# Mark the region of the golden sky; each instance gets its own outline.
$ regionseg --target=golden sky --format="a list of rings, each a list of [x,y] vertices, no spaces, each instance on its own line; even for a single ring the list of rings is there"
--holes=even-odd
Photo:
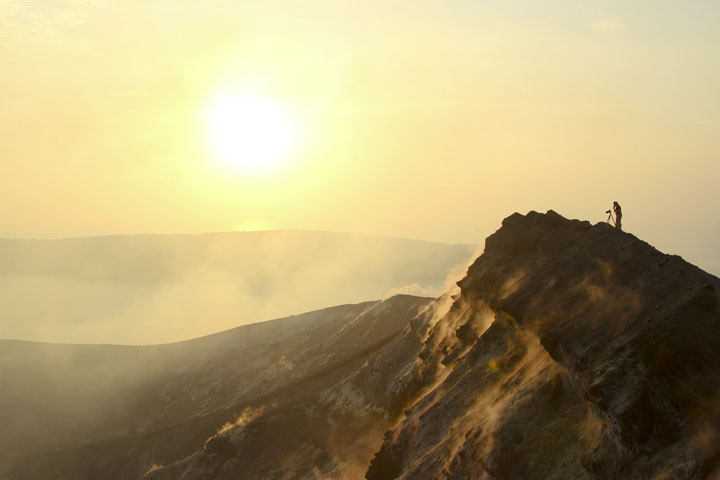
[[[613,199],[623,204],[625,228],[664,251],[681,255],[716,274],[720,272],[720,216],[717,212],[717,191],[720,179],[720,3],[715,1],[611,0],[576,1],[420,0],[347,1],[103,0],[0,0],[0,237],[58,237],[141,232],[176,233],[265,228],[349,231],[453,242],[480,243],[511,212],[553,209],[568,217],[602,221]],[[228,167],[208,145],[208,113],[222,96],[255,98],[275,104],[290,118],[296,137],[275,169],[260,172]]]

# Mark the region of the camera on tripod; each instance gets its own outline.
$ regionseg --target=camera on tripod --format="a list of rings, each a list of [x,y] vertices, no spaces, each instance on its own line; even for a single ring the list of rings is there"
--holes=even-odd
[[[608,210],[604,213],[609,214],[611,213],[611,210]]]

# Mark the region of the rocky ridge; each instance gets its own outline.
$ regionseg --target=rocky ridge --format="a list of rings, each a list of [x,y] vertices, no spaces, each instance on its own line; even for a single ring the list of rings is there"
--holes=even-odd
[[[404,380],[411,403],[397,427],[385,433],[384,443],[368,470],[366,479],[720,479],[720,313],[718,309],[719,280],[675,256],[665,255],[628,233],[612,229],[608,225],[568,220],[550,210],[545,214],[512,215],[504,220],[502,228],[487,239],[484,254],[470,267],[447,313],[430,324],[417,362]]]
[[[203,450],[185,460],[147,474],[147,480],[259,478],[465,479],[505,480],[552,479],[720,479],[720,316],[718,305],[719,280],[675,256],[665,255],[632,235],[601,224],[569,220],[552,211],[509,216],[498,231],[487,239],[484,253],[470,267],[455,292],[448,292],[413,319],[402,333],[352,375],[307,403],[308,409],[319,405],[328,417],[340,419],[348,437],[332,437],[340,447],[351,444],[364,420],[346,413],[375,410],[373,436],[388,424],[381,446],[365,470],[360,456],[350,470],[296,470],[272,457],[263,458],[264,473],[260,474],[247,447],[262,438],[272,445],[278,436],[262,435],[268,424],[283,425],[281,413],[264,413],[210,439]],[[342,398],[351,390],[354,408],[345,403],[322,403],[325,398]],[[275,433],[305,438],[305,434],[279,429]],[[215,442],[231,447],[222,454],[214,448]],[[299,452],[305,443],[298,441],[294,451]],[[301,453],[293,462],[303,462]]]
[[[496,233],[487,238],[484,252],[470,267],[456,289],[422,306],[406,298],[394,311],[408,311],[399,328],[338,368],[323,370],[248,402],[223,426],[183,458],[153,466],[143,477],[147,480],[306,479],[483,479],[487,480],[578,479],[720,479],[720,315],[717,278],[675,256],[664,254],[632,235],[601,224],[570,220],[552,212],[510,215]],[[361,322],[351,322],[326,339],[334,345],[334,338],[360,339],[383,323],[369,315]],[[135,443],[133,452],[144,456],[148,447],[181,441],[184,431],[177,431],[150,444]],[[73,457],[77,464],[103,452],[96,450]],[[378,319],[385,318],[383,303],[372,306]],[[327,359],[318,355],[316,366]]]

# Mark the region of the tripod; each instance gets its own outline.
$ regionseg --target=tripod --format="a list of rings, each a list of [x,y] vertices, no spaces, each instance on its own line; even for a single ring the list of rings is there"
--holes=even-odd
[[[606,211],[606,213],[608,213],[607,223],[613,226],[615,225],[615,220],[613,214],[611,210]]]

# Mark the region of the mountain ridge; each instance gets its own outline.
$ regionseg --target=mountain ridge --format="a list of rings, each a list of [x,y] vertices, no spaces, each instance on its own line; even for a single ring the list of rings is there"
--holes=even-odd
[[[396,478],[561,479],[603,478],[652,479],[669,478],[702,479],[720,475],[720,451],[709,439],[719,439],[720,385],[708,380],[720,378],[720,318],[717,294],[720,280],[675,256],[665,255],[628,233],[616,230],[607,225],[569,220],[552,211],[508,216],[499,230],[487,239],[485,252],[471,265],[447,314],[430,328],[421,353],[422,363],[409,375],[421,383],[410,395],[415,399],[399,425],[387,434],[366,475],[369,480]]]
[[[42,242],[69,241],[122,238],[143,237],[149,238],[153,237],[162,238],[188,238],[243,235],[254,236],[273,234],[297,234],[342,236],[383,239],[456,246],[475,247],[475,244],[466,242],[453,242],[380,234],[326,230],[279,229],[261,230],[215,231],[192,233],[154,233],[150,232],[85,235],[62,237],[0,237],[0,241],[17,241]]]
[[[442,296],[409,323],[392,352],[379,353],[352,377],[351,384],[364,387],[360,409],[380,404],[395,426],[384,432],[382,445],[364,470],[359,464],[353,477],[319,468],[315,475],[283,469],[267,470],[274,460],[265,458],[264,467],[253,462],[247,443],[283,415],[265,411],[246,423],[210,438],[204,449],[182,461],[148,472],[146,480],[228,480],[234,478],[288,478],[447,479],[513,480],[518,479],[716,479],[720,473],[720,451],[713,441],[720,439],[720,386],[707,380],[720,378],[720,348],[717,278],[675,256],[663,254],[631,234],[614,229],[606,224],[569,220],[552,211],[506,217],[501,228],[487,239],[485,251],[470,267],[455,291]]]
[[[269,369],[267,386],[280,387],[246,403],[200,443],[203,431],[160,438],[154,447],[136,444],[134,472],[143,471],[145,480],[277,479],[458,480],[720,480],[720,279],[686,262],[681,257],[664,254],[635,236],[603,223],[569,220],[554,212],[513,214],[486,240],[484,252],[469,267],[457,286],[437,298],[396,297],[358,310],[322,335],[291,336],[286,351],[301,337],[321,350],[305,350],[313,366],[328,364],[324,351],[341,346],[334,359],[342,357],[347,345],[356,345],[357,358],[310,381],[301,376],[277,376]],[[129,472],[107,477],[111,459],[97,450],[50,462],[37,472],[58,472],[58,478],[95,478],[84,470],[85,462],[107,478],[134,478]],[[216,394],[202,386],[201,377],[189,377],[175,402],[186,402],[201,392],[210,400]],[[237,364],[216,373],[217,383],[246,387],[234,374]],[[274,355],[271,364],[278,372],[293,372],[295,357]],[[163,459],[151,455],[164,441],[176,453]],[[10,465],[17,473],[31,471],[21,459]],[[184,415],[198,413],[190,403]]]
[[[430,300],[401,294],[384,302],[376,301],[333,307],[275,320],[242,326],[212,335],[181,342],[151,346],[70,345],[7,341],[0,351],[0,375],[7,387],[0,395],[1,414],[5,427],[0,443],[3,453],[12,453],[8,449],[34,437],[30,424],[40,422],[52,434],[31,440],[39,444],[26,452],[48,450],[55,438],[70,446],[91,438],[110,439],[107,435],[122,437],[178,424],[163,411],[170,406],[178,414],[193,418],[230,408],[243,398],[284,386],[263,383],[286,370],[285,383],[297,375],[318,374],[353,356],[364,357],[362,352],[404,327],[405,308],[417,307]],[[382,304],[395,315],[369,335],[355,339],[339,332],[341,328],[383,317]],[[313,357],[314,351],[326,353],[323,362]],[[244,382],[234,385],[225,381],[232,376]],[[210,380],[208,394],[202,394],[203,384]],[[172,405],[180,398],[184,413]],[[345,351],[333,347],[333,342],[345,345]],[[315,337],[328,335],[336,336],[322,341]],[[79,420],[70,424],[66,421],[74,417]],[[85,410],[88,404],[93,405],[93,411]],[[103,423],[105,429],[94,432]],[[242,355],[253,355],[244,361]],[[42,399],[38,406],[35,399]]]

